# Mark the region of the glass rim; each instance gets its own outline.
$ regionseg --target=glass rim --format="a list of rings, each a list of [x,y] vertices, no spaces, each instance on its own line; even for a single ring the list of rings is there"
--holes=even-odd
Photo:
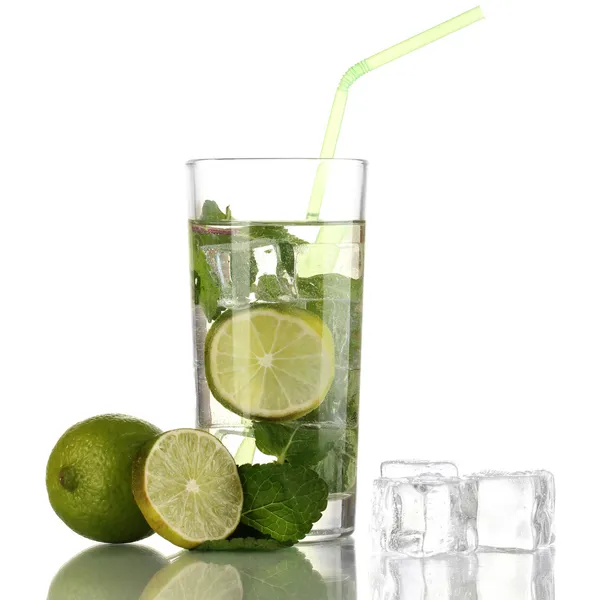
[[[331,158],[309,157],[214,157],[212,158],[201,158],[188,160],[185,164],[189,166],[192,166],[199,163],[216,162],[249,162],[254,161],[258,162],[262,161],[265,162],[269,161],[294,162],[317,161],[322,162],[339,162],[356,163],[366,167],[368,163],[367,159],[353,158],[345,158],[337,157]]]

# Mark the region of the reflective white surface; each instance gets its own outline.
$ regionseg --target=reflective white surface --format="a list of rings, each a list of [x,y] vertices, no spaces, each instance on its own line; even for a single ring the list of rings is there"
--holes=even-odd
[[[49,584],[48,600],[92,600],[108,598],[115,600],[293,600],[555,600],[554,549],[531,554],[490,553],[417,559],[394,556],[376,556],[363,553],[353,537],[335,542],[303,545],[275,552],[221,552],[199,553],[183,551],[171,556],[141,545],[115,546],[95,545],[72,558],[61,567]]]
[[[554,550],[545,550],[535,553],[485,553],[460,556],[435,557],[423,559],[392,557],[379,557],[372,562],[370,573],[371,600],[431,600],[435,599],[480,600],[555,600],[554,569]]]

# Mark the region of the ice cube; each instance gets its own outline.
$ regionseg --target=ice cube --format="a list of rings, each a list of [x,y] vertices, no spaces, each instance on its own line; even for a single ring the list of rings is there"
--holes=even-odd
[[[439,554],[474,551],[477,544],[475,525],[475,519],[477,511],[477,499],[475,484],[472,480],[430,475],[424,475],[412,478],[399,479],[379,478],[374,482],[371,530],[374,550],[379,551],[397,553],[416,557],[431,556]]]
[[[371,574],[371,587],[373,591],[372,600],[477,600],[477,555],[471,554],[426,558],[422,559],[382,556],[372,563]]]
[[[426,474],[430,474],[448,477],[458,477],[458,469],[455,464],[448,462],[432,462],[421,460],[410,461],[393,460],[381,462],[381,476],[388,478],[401,478],[418,476]]]
[[[202,246],[207,265],[220,290],[219,305],[226,307],[240,306],[254,299],[265,300],[278,300],[285,295],[287,300],[293,289],[293,278],[283,269],[278,242],[273,240],[258,238],[245,241],[240,239],[235,242]],[[268,294],[269,298],[259,298],[254,295],[259,293]]]
[[[478,555],[479,567],[477,588],[478,600],[554,600],[555,596],[554,571],[553,566],[554,560],[553,549],[546,549],[531,553],[492,553],[485,552]]]
[[[489,471],[469,476],[477,482],[478,501],[477,526],[480,547],[487,549],[507,549],[530,551],[550,545],[554,542],[554,522],[555,488],[553,475],[546,471],[539,471],[508,473]]]

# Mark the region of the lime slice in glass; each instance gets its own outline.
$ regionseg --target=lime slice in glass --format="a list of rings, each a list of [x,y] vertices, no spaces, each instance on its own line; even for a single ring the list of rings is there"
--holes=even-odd
[[[231,565],[206,563],[192,553],[186,553],[156,574],[149,582],[141,595],[139,600],[183,600],[188,598],[192,600],[241,600],[244,596],[241,578],[237,569]]]
[[[240,520],[243,501],[242,488],[234,459],[219,440],[206,432],[193,429],[179,429],[164,433],[144,447],[134,462],[133,473],[133,490],[136,501],[148,524],[162,537],[183,548],[194,548],[204,541],[225,539],[235,530]]]
[[[212,393],[219,402],[235,413],[252,419],[275,420],[295,419],[318,407],[327,394],[334,376],[334,350],[332,334],[323,321],[310,312],[293,307],[257,305],[248,309],[224,313],[212,326],[207,336],[205,350],[205,367],[208,384]]]

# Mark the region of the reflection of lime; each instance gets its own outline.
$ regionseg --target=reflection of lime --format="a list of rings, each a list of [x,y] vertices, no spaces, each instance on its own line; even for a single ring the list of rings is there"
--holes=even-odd
[[[47,465],[46,482],[50,502],[57,515],[74,531],[93,540],[111,543],[122,543],[136,541],[152,534],[152,530],[144,519],[134,500],[131,485],[131,472],[133,459],[142,446],[160,433],[159,429],[143,421],[122,415],[102,415],[76,424],[64,433],[52,451]]]
[[[247,310],[227,312],[212,326],[206,339],[205,358],[206,375],[211,392],[225,406],[236,413],[250,418],[270,420],[284,420],[298,418],[319,406],[330,388],[334,374],[334,354],[332,333],[316,315],[300,309],[284,306],[257,305]]]
[[[223,444],[213,436],[203,431],[192,429],[179,429],[165,433],[145,446],[136,459],[133,470],[133,489],[136,501],[148,522],[159,535],[183,548],[194,548],[204,541],[224,539],[235,530],[240,520],[243,501],[242,488],[235,462]]]
[[[95,546],[79,554],[61,568],[53,579],[48,594],[48,600],[139,600],[140,594],[151,579],[159,570],[168,565],[168,561],[160,554],[142,546],[132,545],[130,546]]]
[[[230,565],[208,564],[192,553],[186,553],[155,575],[146,587],[139,600],[181,600],[185,599],[196,600],[243,600],[243,590],[240,576],[236,568]]]

